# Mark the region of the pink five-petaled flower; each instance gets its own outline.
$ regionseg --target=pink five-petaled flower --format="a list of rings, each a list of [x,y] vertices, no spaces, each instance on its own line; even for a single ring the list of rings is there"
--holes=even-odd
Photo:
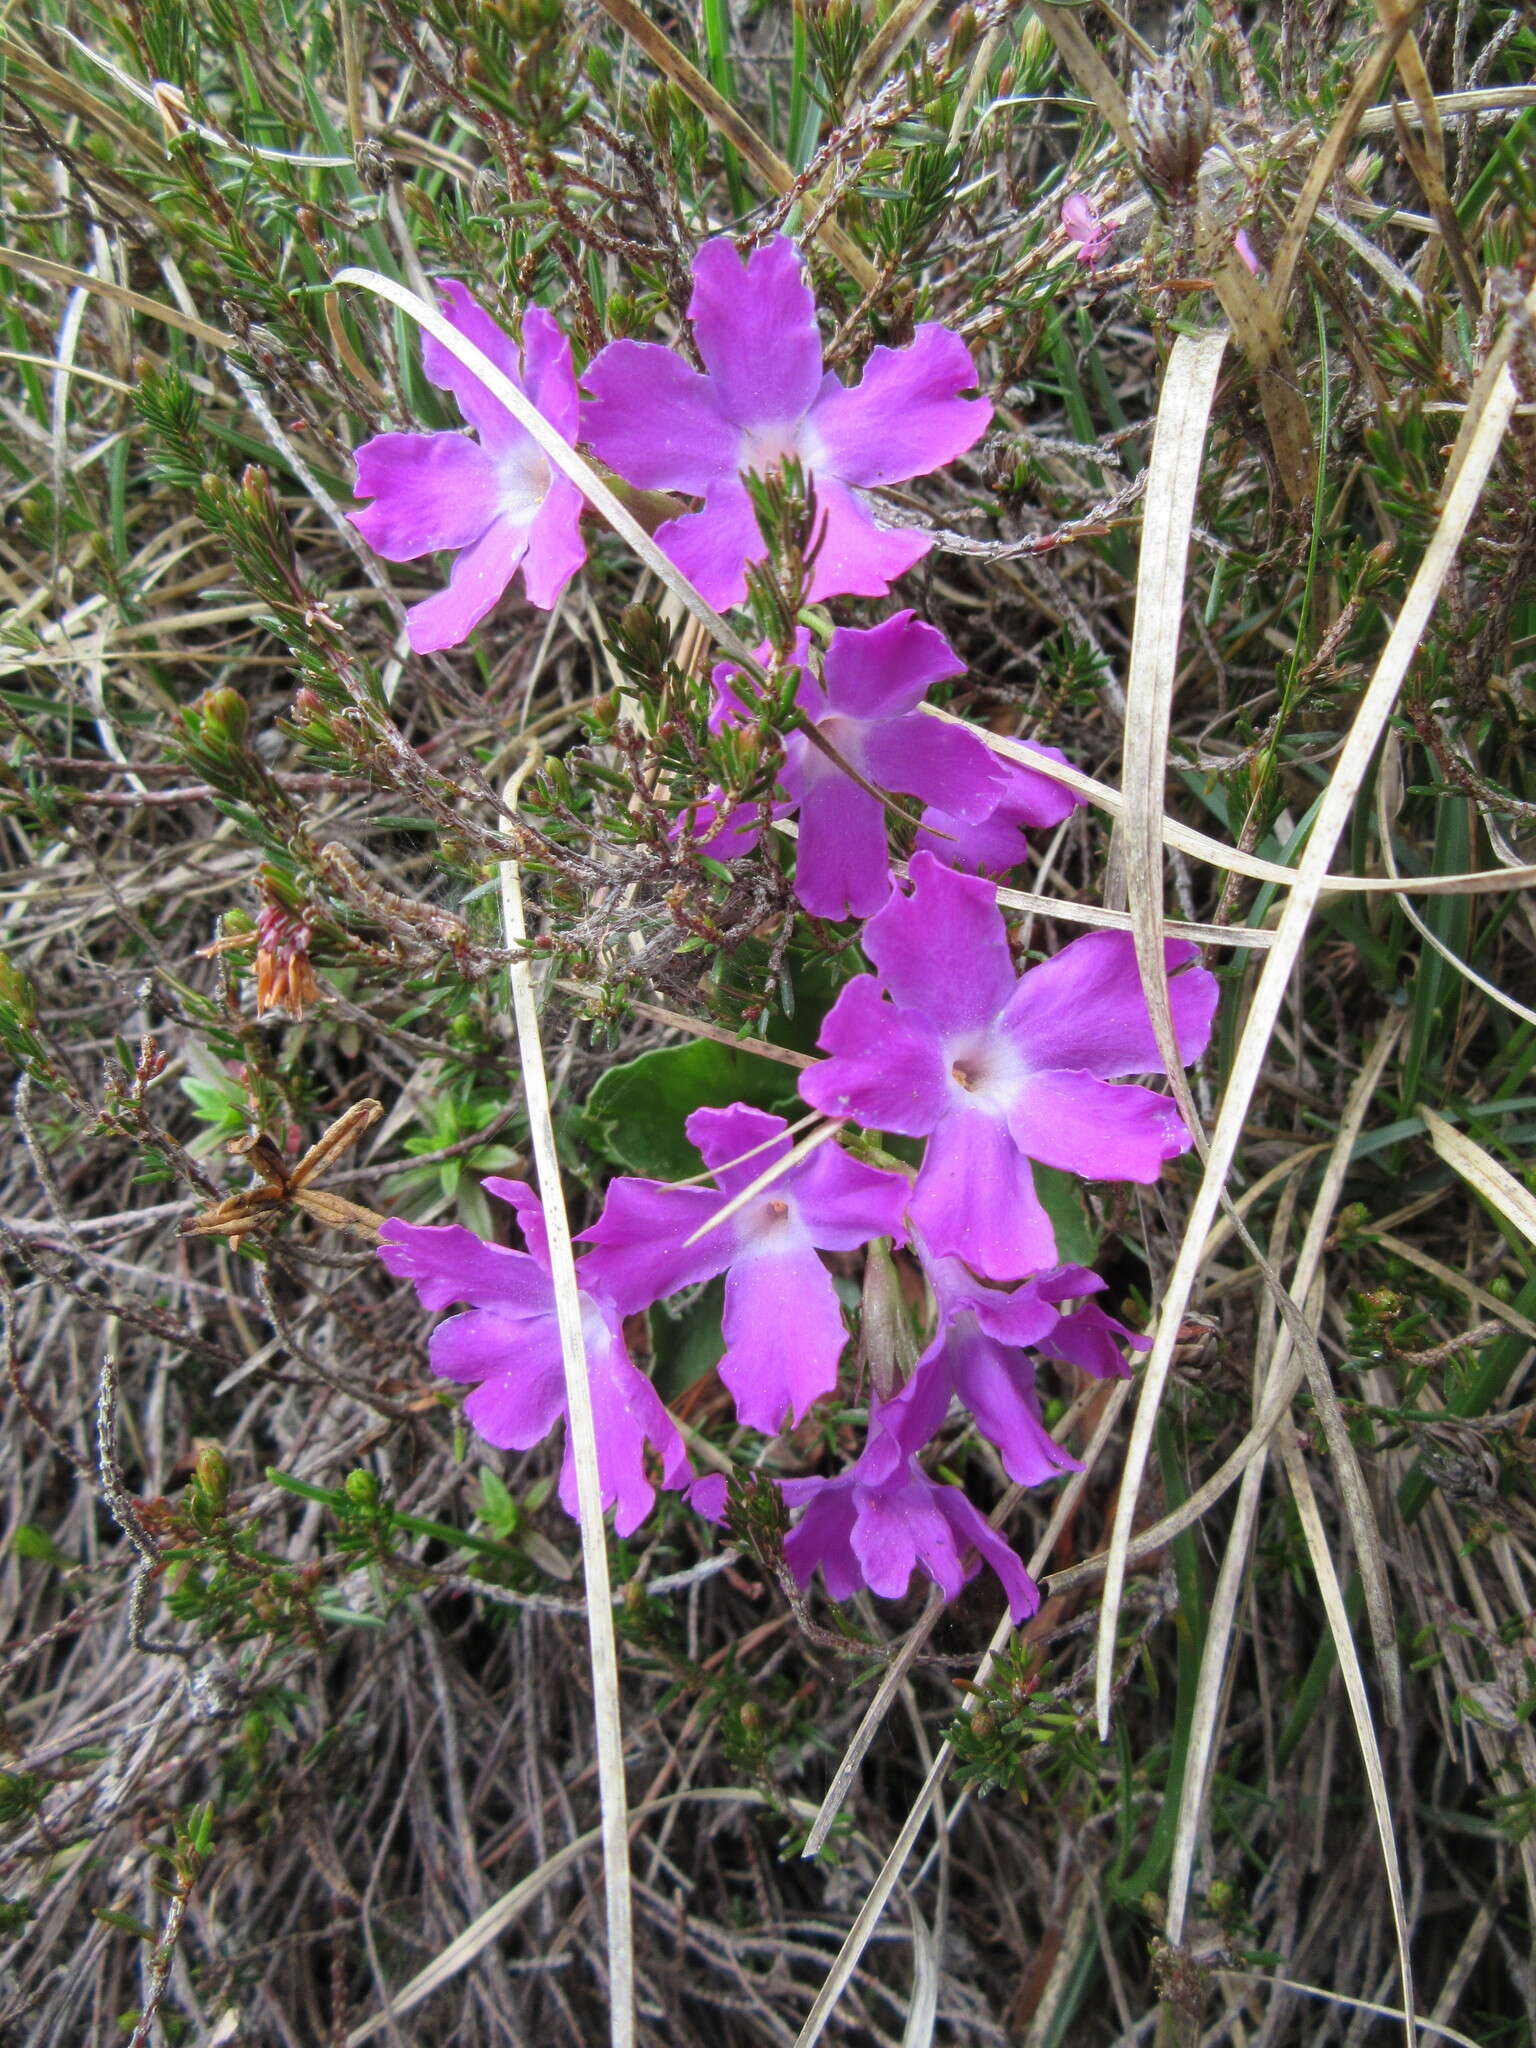
[[[497,1447],[528,1450],[566,1414],[565,1381],[546,1233],[539,1198],[526,1183],[488,1176],[482,1185],[515,1207],[529,1250],[525,1254],[489,1243],[460,1226],[418,1226],[393,1218],[383,1224],[378,1253],[392,1274],[413,1281],[424,1309],[435,1311],[461,1301],[472,1305],[435,1328],[428,1347],[432,1369],[442,1377],[476,1387],[465,1402],[465,1415],[481,1436]],[[618,1310],[581,1261],[577,1270],[603,1505],[616,1507],[615,1528],[621,1537],[634,1532],[652,1508],[656,1491],[644,1467],[647,1442],[658,1452],[664,1486],[679,1488],[693,1476],[682,1439],[656,1392],[626,1355]],[[573,1518],[578,1514],[574,1455],[568,1427],[560,1484],[561,1503]]]
[[[742,473],[766,474],[793,457],[813,481],[823,534],[808,595],[818,600],[842,593],[878,597],[933,545],[926,533],[878,528],[857,493],[924,475],[949,463],[976,442],[992,417],[990,401],[960,397],[977,382],[974,364],[960,336],[936,323],[919,324],[909,347],[874,349],[858,384],[849,388],[824,369],[814,301],[795,244],[781,235],[751,254],[744,269],[734,244],[724,237],[706,243],[695,257],[689,316],[706,373],[700,375],[664,346],[625,339],[611,343],[593,360],[582,381],[594,398],[584,411],[585,436],[598,457],[637,487],[701,496],[704,508],[658,527],[655,540],[712,605],[725,607],[745,598],[745,565],[766,555]]]
[[[818,681],[808,665],[809,635],[800,636],[798,708],[847,764],[877,788],[915,795],[970,822],[984,816],[997,800],[1003,779],[984,744],[963,728],[930,719],[916,709],[932,684],[964,673],[964,665],[938,630],[904,610],[871,629],[840,628],[831,635]],[[798,731],[788,736],[780,782],[791,810],[799,812],[795,896],[812,915],[833,920],[870,915],[887,900],[890,867],[883,805]],[[739,671],[725,665],[714,675],[723,713],[729,720],[738,707]]]
[[[731,1392],[742,1424],[772,1434],[781,1428],[787,1414],[797,1423],[811,1403],[833,1387],[846,1336],[835,1285],[816,1252],[854,1250],[876,1236],[905,1240],[902,1219],[909,1187],[905,1177],[854,1160],[833,1144],[823,1145],[691,1246],[687,1240],[729,1200],[791,1150],[785,1119],[739,1104],[726,1109],[700,1108],[684,1126],[714,1176],[716,1189],[621,1177],[611,1181],[602,1218],[582,1236],[595,1247],[581,1263],[625,1314],[726,1271],[721,1379]]]
[[[1106,1282],[1086,1268],[1068,1265],[1030,1279],[1011,1292],[986,1285],[956,1258],[925,1258],[923,1262],[937,1300],[940,1324],[908,1383],[889,1405],[908,1417],[902,1434],[912,1440],[937,1434],[956,1395],[972,1412],[983,1435],[999,1450],[1006,1473],[1015,1483],[1032,1487],[1080,1464],[1052,1439],[1044,1424],[1035,1385],[1034,1355],[1075,1364],[1094,1377],[1127,1377],[1121,1344],[1144,1347],[1147,1341],[1090,1301],[1074,1310],[1068,1305],[1103,1290]]]
[[[872,1405],[866,1446],[857,1461],[837,1477],[780,1481],[786,1505],[805,1508],[800,1521],[784,1541],[784,1556],[799,1586],[806,1588],[820,1565],[829,1597],[840,1603],[864,1586],[882,1598],[900,1598],[906,1593],[915,1567],[953,1600],[983,1560],[995,1572],[1007,1594],[1012,1621],[1017,1625],[1039,1609],[1039,1590],[1016,1555],[959,1487],[932,1480],[916,1462],[927,1437],[920,1433],[928,1418],[892,1402]],[[724,1512],[725,1481],[714,1475],[695,1484],[689,1498],[698,1511],[718,1521]]]
[[[1074,193],[1061,204],[1061,226],[1070,239],[1077,244],[1077,262],[1092,271],[1112,244],[1115,224],[1103,220],[1093,203],[1083,195]]]
[[[440,550],[459,550],[447,587],[407,611],[410,645],[421,653],[460,645],[496,604],[520,567],[529,601],[550,610],[586,556],[578,526],[584,498],[572,483],[552,467],[530,434],[484,385],[431,335],[423,336],[423,367],[430,381],[450,392],[479,440],[458,432],[381,434],[356,449],[357,495],[376,501],[350,516],[370,547],[390,561],[409,561]],[[455,279],[441,280],[441,309],[452,326],[491,360],[568,441],[577,437],[579,405],[569,345],[550,313],[534,305],[524,310],[522,353]]]
[[[866,925],[862,946],[878,972],[848,982],[824,1023],[819,1043],[832,1057],[802,1074],[800,1094],[823,1114],[856,1119],[868,1127],[929,1139],[908,1214],[932,1255],[958,1257],[987,1278],[1010,1281],[1056,1264],[1054,1230],[1034,1188],[1031,1160],[1095,1179],[1152,1182],[1165,1161],[1186,1152],[1192,1140],[1174,1103],[1142,1087],[1112,1085],[1121,1076],[1162,1072],[1129,933],[1092,932],[1018,977],[994,887],[917,853],[910,862],[911,893],[894,886],[888,904]],[[1168,941],[1169,989],[1177,1046],[1186,1063],[1206,1045],[1219,991],[1188,942]]]

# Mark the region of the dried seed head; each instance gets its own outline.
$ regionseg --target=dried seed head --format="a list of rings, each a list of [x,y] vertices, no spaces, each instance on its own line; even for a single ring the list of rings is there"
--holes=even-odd
[[[368,137],[358,145],[355,156],[356,169],[360,181],[368,191],[380,193],[387,189],[396,174],[395,162],[379,142]]]
[[[1173,200],[1187,200],[1193,193],[1203,157],[1212,135],[1213,111],[1209,94],[1185,54],[1176,51],[1134,78],[1129,99],[1129,113],[1140,154],[1142,171],[1151,182]]]

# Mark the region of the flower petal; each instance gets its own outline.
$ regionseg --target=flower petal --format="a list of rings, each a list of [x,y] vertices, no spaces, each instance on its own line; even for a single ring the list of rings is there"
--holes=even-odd
[[[812,405],[822,380],[822,349],[812,293],[796,245],[781,234],[749,255],[744,269],[733,241],[723,237],[706,242],[696,255],[693,267],[694,288],[688,311],[701,357],[715,386],[722,414],[742,427],[796,424]]]
[[[959,393],[975,389],[980,380],[969,352],[959,335],[935,323],[918,326],[912,343],[904,349],[875,348],[858,385],[850,389],[825,382],[810,417],[811,430],[820,438],[828,470],[845,481],[865,488],[906,480],[942,467],[976,443],[990,423],[993,409],[988,398],[962,399]]]
[[[952,1111],[937,1124],[931,1135],[909,1209],[910,1219],[935,1255],[960,1257],[977,1272],[1000,1282],[1017,1279],[1055,1263],[1055,1237],[1051,1222],[1039,1200],[1029,1166],[1002,1120],[979,1107]]]
[[[905,1242],[904,1214],[911,1187],[905,1176],[853,1158],[834,1141],[811,1153],[789,1178],[799,1216],[812,1242],[821,1250],[850,1251],[879,1236]]]
[[[987,874],[1004,874],[1027,858],[1029,847],[1023,835],[1025,829],[1058,823],[1083,801],[1063,784],[995,756],[994,764],[1006,778],[989,814],[974,822],[960,817],[937,805],[931,805],[925,812],[916,843],[947,866]]]
[[[856,1509],[851,1485],[841,1480],[811,1480],[798,1483],[797,1491],[808,1500],[802,1519],[784,1540],[785,1559],[800,1588],[807,1587],[819,1565],[829,1597],[837,1603],[851,1598],[864,1582],[851,1546]],[[784,1488],[786,1500],[790,1500],[790,1483]]]
[[[1132,1370],[1123,1353],[1122,1345],[1145,1350],[1152,1340],[1143,1334],[1132,1330],[1092,1302],[1074,1313],[1061,1317],[1052,1333],[1038,1345],[1042,1357],[1073,1365],[1095,1378],[1128,1378]]]
[[[912,528],[890,529],[879,527],[859,498],[828,471],[818,469],[813,476],[818,507],[817,532],[819,539],[809,591],[810,600],[818,602],[839,594],[884,597],[891,584],[931,550],[932,535]],[[763,551],[760,541],[754,558],[761,558]]]
[[[979,739],[958,725],[948,725],[915,712],[874,725],[865,740],[865,757],[871,779],[884,788],[918,796],[929,804],[939,804],[961,820],[983,819],[996,806],[1000,781],[993,757]]]
[[[913,710],[933,683],[963,675],[965,666],[943,635],[909,609],[899,612],[871,629],[840,628],[833,632],[825,654],[823,670],[829,710],[858,719],[892,718]]]
[[[833,1279],[811,1249],[801,1248],[736,1261],[727,1276],[723,1325],[727,1349],[719,1368],[720,1378],[732,1394],[741,1424],[771,1435],[790,1423],[798,1423],[813,1402],[836,1386],[838,1361],[848,1340]]]
[[[743,602],[746,592],[745,565],[766,559],[767,553],[746,488],[734,480],[711,487],[702,510],[659,525],[654,536],[659,547],[710,604],[721,610]]]
[[[478,444],[462,433],[430,434],[384,434],[363,443],[355,450],[357,496],[377,500],[349,516],[370,547],[387,560],[404,562],[441,549],[460,549],[478,539],[499,515],[500,486],[493,461]]]
[[[525,591],[529,602],[543,610],[552,610],[587,555],[579,529],[585,500],[577,487],[564,477],[555,474],[528,531],[528,547],[522,566]]]
[[[556,1406],[528,1442],[537,1442],[552,1424],[563,1398],[558,1330],[552,1307],[543,1315],[513,1320],[487,1309],[473,1308],[446,1319],[434,1329],[429,1340],[429,1360],[434,1374],[463,1385],[512,1377],[518,1387],[528,1386],[541,1404],[553,1397]],[[554,1373],[555,1395],[548,1398],[542,1385]]]
[[[1022,1049],[1032,1070],[1079,1069],[1105,1080],[1163,1071],[1138,973],[1133,939],[1129,933],[1100,931],[1078,938],[1022,977],[1003,1015],[1003,1028]],[[1200,1056],[1208,1041],[1219,992],[1215,978],[1206,969],[1190,966],[1198,951],[1189,941],[1168,940],[1165,945],[1170,1000],[1179,1052],[1186,1064]]]
[[[851,1542],[869,1589],[884,1598],[899,1598],[907,1592],[913,1565],[919,1566],[950,1600],[963,1588],[966,1576],[952,1529],[933,1497],[942,1490],[913,1467],[905,1484],[881,1488],[858,1486],[854,1492],[858,1511]]]
[[[823,1025],[819,1043],[832,1057],[802,1073],[799,1089],[802,1099],[828,1116],[849,1117],[871,1128],[915,1136],[925,1135],[945,1111],[950,1093],[937,1034],[924,1016],[901,1011],[882,1000],[875,977],[858,976],[844,987]]]
[[[595,1328],[588,1325],[587,1358],[603,1507],[615,1509],[615,1532],[622,1537],[631,1534],[645,1519],[654,1504],[655,1489],[646,1471],[645,1449],[648,1442],[661,1454],[664,1486],[678,1488],[693,1476],[680,1435],[653,1387],[629,1359],[616,1325]],[[562,1505],[573,1518],[580,1519],[573,1446],[569,1425],[559,1488]]]
[[[1188,1151],[1194,1141],[1173,1101],[1134,1084],[1112,1084],[1087,1073],[1057,1071],[1030,1075],[1017,1088],[1007,1109],[1007,1127],[1020,1150],[1041,1163],[1091,1179],[1132,1181],[1148,1185],[1158,1178],[1163,1163]]]
[[[528,1254],[491,1244],[459,1225],[423,1226],[391,1218],[381,1226],[378,1256],[393,1275],[413,1281],[423,1308],[434,1311],[468,1300],[509,1317],[552,1314],[553,1300],[548,1274]]]
[[[622,1176],[610,1181],[601,1218],[579,1237],[595,1248],[583,1255],[578,1269],[584,1291],[611,1302],[625,1316],[723,1271],[735,1254],[736,1236],[728,1221],[689,1247],[685,1241],[722,1206],[722,1198],[714,1189],[682,1186]]]
[[[830,764],[818,761],[821,771],[805,777],[801,796],[794,885],[795,897],[811,915],[835,921],[850,917],[868,917],[884,904],[890,892],[890,868],[884,813],[880,802]]]
[[[486,450],[493,455],[509,447],[522,447],[531,440],[526,431],[501,402],[432,335],[422,333],[422,361],[425,374],[437,387],[450,391],[465,419],[480,435]],[[437,281],[440,308],[452,327],[483,352],[519,389],[523,389],[522,367],[515,342],[474,299],[461,280],[447,278]]]
[[[975,878],[955,873],[921,852],[909,862],[910,892],[894,888],[887,905],[867,924],[862,945],[899,1007],[924,1013],[937,1030],[946,1034],[981,1029],[995,1020],[1018,986],[994,887]]]
[[[543,1204],[540,1195],[529,1182],[492,1175],[482,1179],[482,1189],[512,1207],[530,1255],[547,1275],[552,1269]]]
[[[1050,1338],[1061,1317],[1055,1304],[1043,1295],[1039,1281],[1032,1279],[1009,1292],[974,1281],[967,1295],[950,1298],[955,1311],[969,1311],[988,1335],[1009,1347],[1035,1347]]]
[[[592,397],[582,410],[582,435],[599,459],[639,488],[705,494],[735,477],[741,433],[722,412],[715,386],[665,346],[622,339],[606,346],[589,365],[580,381]]]
[[[688,1504],[703,1517],[717,1524],[723,1522],[727,1498],[728,1482],[725,1474],[711,1473],[694,1482],[687,1490]]]
[[[722,1194],[729,1197],[747,1186],[791,1149],[787,1119],[740,1102],[726,1107],[702,1107],[689,1114],[684,1127],[690,1143],[698,1150]]]
[[[474,543],[464,548],[455,560],[447,587],[406,611],[410,645],[418,653],[434,652],[461,645],[501,599],[526,554],[529,540],[529,522],[498,518]]]
[[[949,1335],[948,1350],[955,1393],[972,1411],[984,1436],[998,1449],[1009,1478],[1019,1485],[1037,1486],[1065,1472],[1082,1469],[1081,1464],[1053,1440],[1044,1425],[1028,1353],[1013,1347],[1004,1347],[985,1335],[974,1317],[965,1316]]]
[[[935,1490],[936,1505],[950,1525],[959,1547],[973,1546],[1000,1581],[1008,1598],[1011,1619],[1017,1627],[1040,1608],[1040,1590],[1014,1552],[959,1489],[946,1486]]]
[[[577,441],[580,431],[580,403],[569,342],[552,314],[539,305],[528,305],[522,316],[524,389],[543,417],[569,442]]]

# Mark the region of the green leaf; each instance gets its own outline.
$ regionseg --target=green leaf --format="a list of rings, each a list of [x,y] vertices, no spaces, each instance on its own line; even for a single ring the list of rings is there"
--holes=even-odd
[[[14,1555],[62,1568],[70,1561],[47,1532],[31,1524],[20,1524],[11,1537],[11,1547]]]
[[[517,1507],[504,1483],[496,1472],[488,1466],[481,1466],[479,1474],[481,1495],[480,1512],[482,1519],[501,1537],[510,1536],[517,1526],[519,1517]]]
[[[1073,1175],[1034,1162],[1033,1170],[1037,1193],[1055,1229],[1058,1263],[1091,1266],[1098,1252],[1099,1236],[1085,1203],[1079,1182]]]
[[[713,1279],[677,1314],[660,1304],[650,1312],[650,1325],[652,1352],[651,1378],[662,1400],[669,1403],[717,1365],[725,1349],[722,1327],[724,1278]]]
[[[701,1170],[699,1157],[687,1140],[684,1126],[687,1115],[700,1106],[726,1107],[739,1102],[793,1116],[804,1111],[797,1094],[794,1069],[751,1052],[701,1038],[681,1047],[663,1048],[607,1071],[595,1085],[586,1108],[583,1135],[618,1168],[644,1177],[679,1180]]]

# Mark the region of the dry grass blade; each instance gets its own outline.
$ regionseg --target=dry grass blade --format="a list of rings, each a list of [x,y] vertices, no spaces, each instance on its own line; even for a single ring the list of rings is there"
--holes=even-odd
[[[469,1965],[531,1905],[559,1875],[600,1844],[602,1829],[594,1829],[582,1834],[549,1857],[476,1918],[461,1934],[382,2009],[345,2036],[344,2048],[360,2048],[391,2023],[421,2003]],[[665,1794],[636,1806],[632,1817],[636,1823],[685,1803],[765,1805],[764,1795],[747,1788],[705,1788]]]
[[[1133,634],[1127,677],[1122,776],[1123,809],[1115,827],[1128,887],[1128,905],[1138,967],[1158,1048],[1176,1097],[1192,1132],[1199,1133],[1198,1117],[1177,1045],[1165,961],[1162,846],[1167,751],[1184,601],[1189,545],[1210,412],[1228,336],[1220,331],[1197,339],[1180,334],[1170,356],[1159,400],[1144,506]]]
[[[1272,261],[1269,282],[1270,301],[1278,319],[1283,319],[1297,263],[1313,216],[1342,164],[1361,118],[1375,99],[1394,62],[1398,46],[1420,11],[1418,4],[1396,11],[1381,10],[1384,22],[1382,35],[1362,66],[1349,95],[1321,149],[1317,153]]]
[[[1218,1973],[1222,1978],[1233,1977],[1257,1984],[1275,1986],[1352,2010],[1390,2020],[1404,2020],[1407,2016],[1402,2009],[1352,1997],[1326,1988],[1307,1984],[1279,1975],[1274,1976],[1224,1970]],[[1436,2020],[1416,2014],[1412,2023],[1415,2033],[1449,2041],[1456,2048],[1486,2048],[1486,2043],[1481,2043],[1455,2029]]]
[[[0,264],[55,284],[82,289],[186,333],[223,352],[236,346],[235,336],[109,280],[13,248],[0,246]]]
[[[1516,396],[1506,367],[1479,416],[1464,422],[1465,452],[1433,535],[1334,766],[1256,988],[1210,1143],[1210,1153],[1159,1314],[1156,1336],[1147,1362],[1110,1546],[1098,1646],[1096,1705],[1101,1735],[1108,1734],[1112,1654],[1137,1499],[1180,1324],[1198,1273],[1203,1240],[1219,1208],[1248,1111],[1326,873],[1403,682],[1502,444]]]
[[[1253,372],[1281,483],[1293,506],[1309,508],[1315,492],[1318,457],[1311,423],[1300,393],[1300,380],[1278,311],[1261,282],[1250,273],[1223,230],[1219,247],[1207,248],[1208,235],[1203,232],[1197,243],[1197,256],[1211,267],[1217,297]]]
[[[1433,89],[1415,38],[1408,32],[1399,43],[1394,57],[1398,73],[1412,100],[1423,138],[1415,136],[1406,122],[1398,121],[1398,143],[1435,221],[1469,314],[1475,318],[1482,308],[1482,293],[1478,284],[1446,178],[1446,157],[1444,132]],[[1394,27],[1391,0],[1376,0],[1376,11],[1386,29]]]
[[[998,905],[1096,929],[1131,931],[1135,928],[1129,912],[1117,911],[1029,891],[1000,887],[997,894]],[[1227,946],[1245,950],[1265,950],[1273,943],[1273,932],[1263,927],[1230,926],[1164,919],[1164,936],[1186,939],[1200,945]]]
[[[509,970],[525,1099],[548,1240],[566,1387],[567,1419],[576,1474],[596,1730],[607,1926],[610,2038],[613,2048],[633,2048],[635,2037],[633,1925],[619,1676],[601,1482],[578,1283],[562,1185],[535,997],[527,955],[527,933],[517,864],[509,860],[499,866],[505,942],[515,955]],[[505,793],[509,807],[516,802],[516,782]]]
[[[1293,1435],[1282,1426],[1279,1448],[1327,1617],[1356,1730],[1358,1745],[1370,1792],[1391,1902],[1404,2002],[1403,2017],[1408,2048],[1415,2048],[1414,1993],[1405,1899],[1390,1802],[1364,1678],[1345,1602],[1304,1459]]]
[[[1397,899],[1402,912],[1428,946],[1489,999],[1536,1028],[1536,1012],[1493,983],[1445,943],[1420,914],[1405,894]],[[1400,737],[1394,731],[1387,736],[1377,777],[1376,806],[1379,839],[1384,860],[1394,877],[1397,873],[1397,860],[1392,841],[1391,818],[1402,786]]]
[[[1319,809],[1249,1011],[1176,1266],[1167,1283],[1128,1450],[1106,1569],[1096,1672],[1096,1707],[1101,1735],[1108,1735],[1112,1662],[1128,1546],[1157,1413],[1184,1311],[1194,1288],[1204,1236],[1219,1207],[1244,1122],[1327,869],[1407,672],[1501,445],[1517,393],[1505,370],[1479,417],[1465,420],[1463,456],[1440,518],[1339,756]],[[1391,1886],[1407,2011],[1414,2011],[1393,1830],[1360,1667],[1304,1466],[1292,1445],[1283,1453],[1346,1680]]]
[[[1260,1498],[1266,1455],[1260,1452],[1244,1472],[1238,1505],[1210,1607],[1193,1711],[1168,1890],[1167,1939],[1176,1947],[1183,1939],[1183,1925],[1201,1818],[1209,1788],[1220,1704],[1225,1689],[1229,1643],[1244,1585],[1247,1553]],[[1336,1140],[1331,1148],[1291,1282],[1292,1297],[1305,1307],[1311,1298],[1352,1155],[1380,1081],[1402,1035],[1406,1019],[1402,1012],[1388,1020],[1347,1100]],[[1274,1389],[1287,1383],[1290,1349],[1288,1329],[1282,1324],[1266,1375],[1264,1405],[1271,1406]]]
[[[566,475],[723,650],[755,677],[759,672],[755,656],[724,619],[701,597],[689,580],[680,573],[590,464],[556,431],[519,388],[445,319],[434,305],[381,273],[355,266],[338,272],[333,282],[358,286],[380,296],[411,317],[487,387],[493,396],[513,414],[557,468]]]
[[[1422,1105],[1418,1111],[1437,1155],[1531,1244],[1536,1245],[1536,1197],[1482,1147],[1456,1129],[1434,1110]]]
[[[1448,875],[1405,878],[1326,875],[1318,887],[1318,894],[1410,894],[1421,896],[1497,893],[1536,884],[1536,864]],[[1123,792],[1066,764],[1051,761],[1043,770],[1039,755],[1021,743],[964,720],[938,706],[925,703],[917,708],[928,715],[963,726],[999,755],[1048,774],[1114,818],[1126,809]],[[1249,854],[1166,817],[1161,826],[1163,845],[1201,860],[1222,871],[1287,888],[1296,885],[1298,869]]]
[[[1087,36],[1075,9],[1035,1],[1033,10],[1073,78],[1098,108],[1130,162],[1138,161],[1138,145],[1130,122],[1128,105],[1121,87]]]
[[[866,96],[933,11],[931,0],[896,0],[860,58],[851,80],[849,90],[850,98]]]
[[[759,135],[634,0],[598,0],[604,11],[641,47],[662,72],[681,89],[717,131],[748,160],[778,197],[790,193],[798,182],[792,168]],[[880,274],[841,228],[829,220],[820,224],[818,237],[865,292],[879,288]]]
[[[1508,1327],[1536,1343],[1536,1324],[1471,1279],[1390,1232],[1373,1232],[1374,1241],[1390,1254],[1403,1259],[1426,1276],[1457,1292],[1491,1318],[1502,1322]]]

